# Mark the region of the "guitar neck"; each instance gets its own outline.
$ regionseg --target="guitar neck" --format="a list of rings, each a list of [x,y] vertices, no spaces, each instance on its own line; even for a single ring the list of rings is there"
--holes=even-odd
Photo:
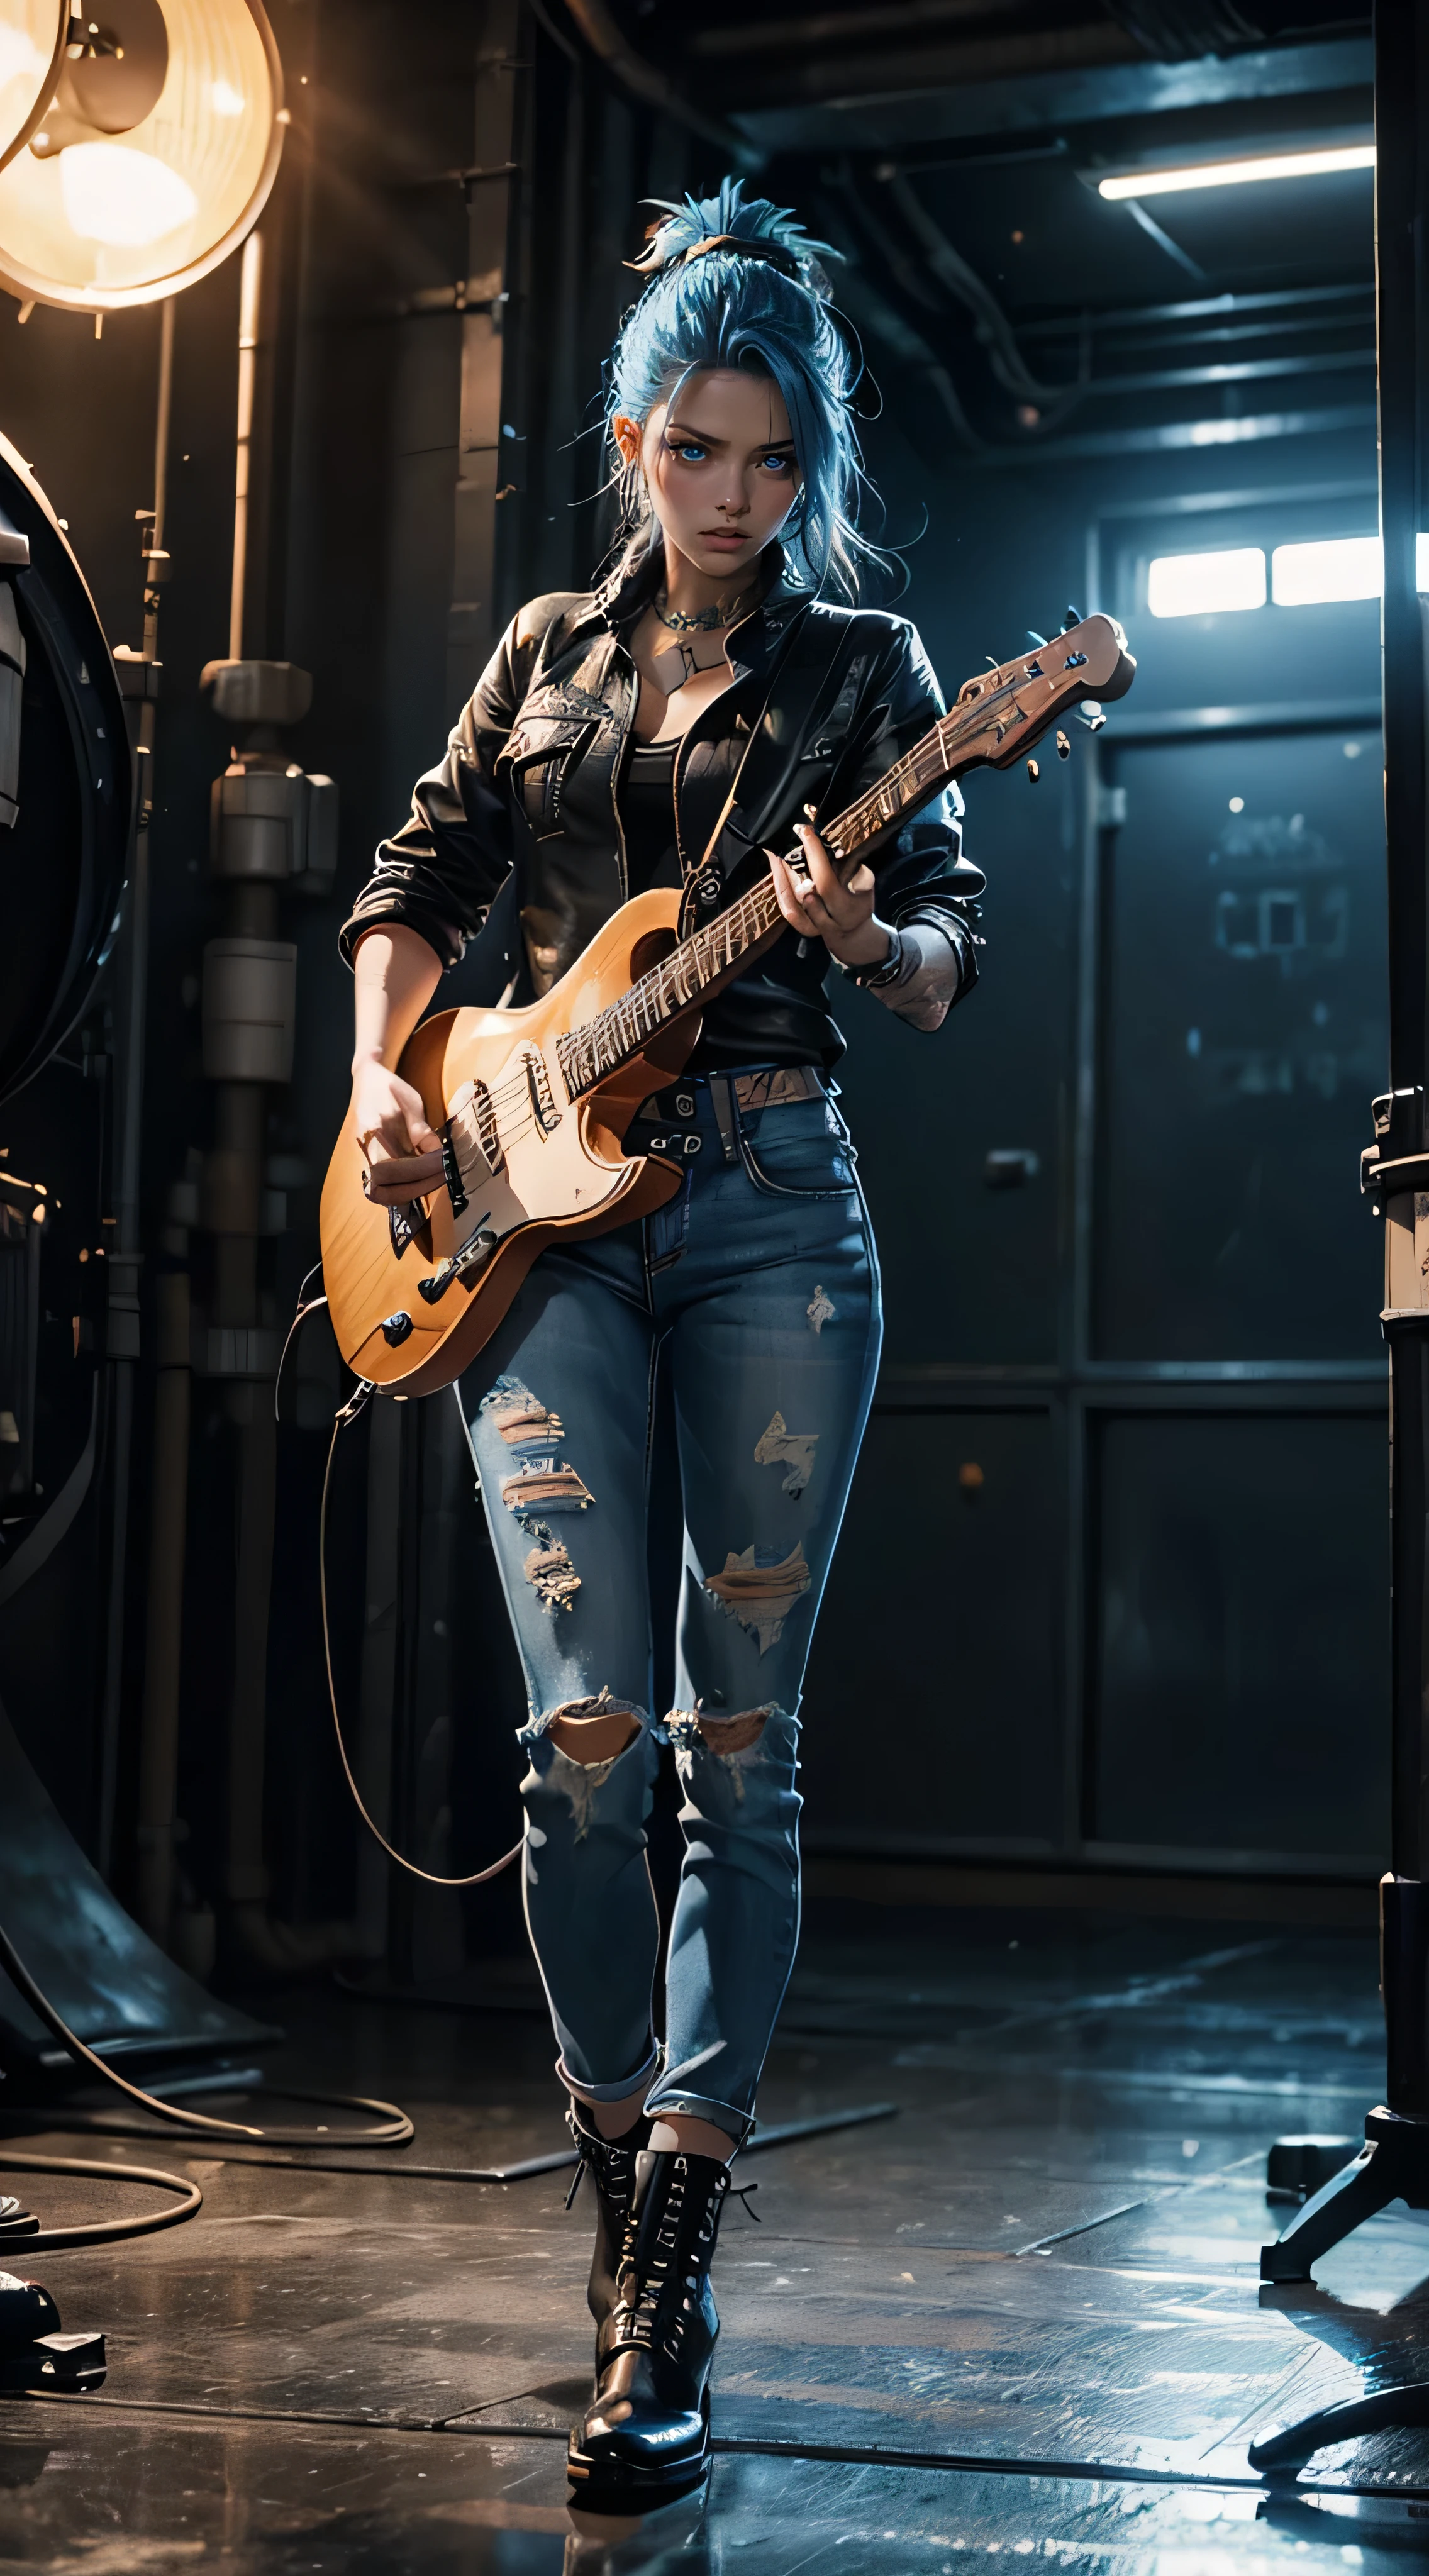
[[[558,1042],[562,1069],[572,1098],[588,1090],[630,1058],[673,1019],[702,1006],[774,942],[786,927],[771,877],[764,876],[735,903],[691,934],[606,1010]],[[966,769],[989,756],[989,743],[1000,745],[1012,727],[1024,726],[1029,741],[1037,730],[1017,702],[1022,669],[1008,677],[993,671],[972,697],[967,694],[879,779],[875,786],[820,830],[841,874]]]

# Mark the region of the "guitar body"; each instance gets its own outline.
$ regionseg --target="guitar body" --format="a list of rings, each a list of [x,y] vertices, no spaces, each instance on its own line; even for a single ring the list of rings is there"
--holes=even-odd
[[[461,1008],[420,1024],[398,1068],[419,1093],[444,1155],[410,1158],[422,1196],[396,1210],[367,1197],[367,1165],[348,1116],[325,1181],[320,1220],[325,1288],[342,1358],[358,1377],[424,1395],[452,1383],[489,1340],[535,1260],[548,1245],[632,1223],[676,1195],[683,1175],[677,1162],[623,1155],[622,1141],[639,1104],[681,1071],[697,1041],[702,1007],[782,936],[786,926],[769,876],[680,938],[681,892],[657,888],[624,905],[543,999],[520,1012]],[[966,682],[953,707],[850,808],[820,826],[827,849],[846,876],[948,782],[975,766],[1015,767],[1059,716],[1085,704],[1094,729],[1105,720],[1093,700],[1124,696],[1136,672],[1122,630],[1109,616],[1070,613],[1059,635]]]
[[[420,1092],[431,1127],[448,1135],[465,1207],[440,1179],[407,1213],[376,1204],[365,1195],[366,1162],[348,1117],[329,1166],[319,1213],[324,1283],[341,1357],[357,1376],[413,1396],[433,1393],[457,1379],[495,1331],[540,1252],[552,1243],[608,1230],[648,1214],[678,1193],[681,1166],[622,1153],[622,1139],[639,1104],[681,1070],[699,1036],[698,1008],[670,1021],[595,1090],[571,1102],[555,1041],[599,1015],[677,944],[680,892],[658,888],[624,905],[549,993],[524,1010],[456,1009],[421,1022],[400,1059],[400,1074]],[[441,1286],[446,1267],[483,1233],[496,1243]]]

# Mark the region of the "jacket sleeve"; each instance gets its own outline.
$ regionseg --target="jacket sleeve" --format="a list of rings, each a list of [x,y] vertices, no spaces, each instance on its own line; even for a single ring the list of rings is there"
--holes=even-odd
[[[964,998],[978,979],[974,930],[986,881],[982,872],[962,856],[962,800],[955,785],[924,807],[874,859],[878,914],[904,935],[911,972],[879,993],[889,1006],[920,1025],[937,1026],[952,1003]],[[886,645],[871,676],[864,718],[853,753],[850,801],[874,787],[887,770],[928,732],[946,710],[941,691],[916,629],[904,619],[885,618]],[[942,1005],[933,1012],[917,1007],[930,975],[943,987]],[[957,967],[955,985],[943,953],[945,942]]]
[[[397,923],[415,930],[434,949],[445,969],[461,959],[467,939],[477,932],[513,862],[512,808],[495,775],[496,764],[526,692],[539,650],[554,622],[580,594],[552,594],[527,605],[508,627],[451,734],[444,758],[416,782],[409,821],[378,847],[372,871],[338,937],[348,965],[363,934],[379,925]]]

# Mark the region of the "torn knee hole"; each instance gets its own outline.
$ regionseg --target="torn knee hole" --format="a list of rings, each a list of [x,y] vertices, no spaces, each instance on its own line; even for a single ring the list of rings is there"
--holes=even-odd
[[[769,1717],[773,1712],[773,1703],[763,1707],[722,1716],[715,1716],[701,1709],[671,1712],[666,1724],[671,1740],[681,1749],[692,1750],[698,1741],[708,1751],[721,1756],[729,1756],[749,1751],[760,1741]]]
[[[587,1768],[610,1762],[619,1756],[640,1732],[642,1719],[631,1704],[614,1699],[604,1688],[598,1696],[564,1704],[551,1713],[544,1730],[554,1746],[571,1760]]]

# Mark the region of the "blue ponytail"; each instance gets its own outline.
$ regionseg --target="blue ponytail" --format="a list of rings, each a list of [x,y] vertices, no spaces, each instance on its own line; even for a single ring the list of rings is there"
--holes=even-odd
[[[725,178],[717,196],[660,207],[665,216],[639,266],[652,280],[623,323],[607,374],[605,422],[613,475],[621,494],[625,537],[638,531],[641,505],[638,476],[623,474],[611,424],[622,413],[641,424],[697,370],[743,368],[773,381],[784,399],[802,480],[798,498],[780,534],[792,581],[817,594],[828,584],[856,598],[861,564],[881,559],[853,524],[863,473],[850,404],[859,371],[828,309],[829,286],[820,256],[836,256],[769,200],[744,198],[744,181]],[[751,245],[750,252],[721,247],[686,256],[696,245],[721,237]]]

